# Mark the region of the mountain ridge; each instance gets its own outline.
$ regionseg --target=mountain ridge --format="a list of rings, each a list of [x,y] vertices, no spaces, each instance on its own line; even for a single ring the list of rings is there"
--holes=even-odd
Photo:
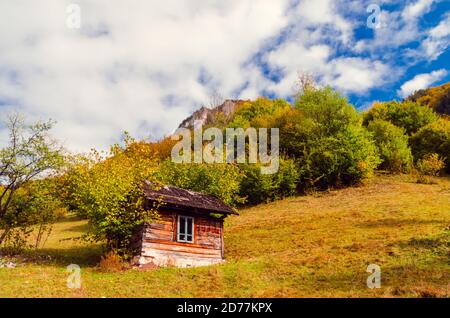
[[[217,116],[221,114],[226,118],[230,118],[237,108],[240,105],[245,102],[249,102],[251,100],[237,99],[226,99],[221,104],[211,108],[203,106],[195,111],[181,122],[178,128],[185,128],[192,129],[197,120],[201,125],[205,126],[213,123]],[[433,109],[439,114],[450,115],[450,82],[440,85],[418,90],[403,100],[419,103],[424,106],[427,106]]]

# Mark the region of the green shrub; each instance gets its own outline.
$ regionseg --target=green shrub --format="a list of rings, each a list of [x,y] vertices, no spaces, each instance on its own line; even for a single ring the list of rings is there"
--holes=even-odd
[[[416,161],[430,154],[435,153],[444,158],[446,166],[446,171],[450,173],[450,121],[445,119],[441,119],[422,128],[410,138],[411,147],[414,158]]]
[[[440,158],[438,154],[434,153],[426,155],[423,159],[418,160],[416,166],[418,175],[417,178],[417,182],[420,183],[430,184],[433,181],[428,177],[435,177],[439,176],[444,169],[445,165],[444,161]]]
[[[297,188],[298,182],[300,178],[300,174],[297,168],[295,161],[291,159],[280,159],[280,165],[278,173],[274,175],[278,189],[277,191],[278,193],[277,198],[281,198],[291,196],[297,194]]]
[[[443,114],[445,114],[450,115],[450,89],[449,89],[446,94],[443,95],[440,100],[436,106],[436,112]],[[450,84],[448,87],[450,88]]]
[[[400,102],[394,101],[383,103],[377,103],[367,112],[363,115],[363,124],[366,126],[372,121],[379,119],[391,122],[396,126],[404,128],[407,134],[411,135],[418,131],[420,128],[437,120],[439,118],[434,111],[428,107],[409,101]]]
[[[126,265],[121,256],[114,251],[109,251],[106,255],[102,256],[98,266],[99,270],[99,271],[104,272],[114,273],[115,272],[119,272],[125,269]]]
[[[307,185],[322,188],[326,188],[332,186],[336,186],[356,184],[372,174],[373,170],[377,167],[380,161],[376,147],[367,130],[360,126],[353,125],[348,127],[343,131],[335,135],[309,141],[306,146],[305,155],[300,161],[300,171],[302,175],[301,182]]]
[[[277,190],[276,185],[273,181],[273,176],[269,174],[261,174],[261,170],[259,165],[255,164],[242,164],[240,167],[243,172],[244,176],[240,185],[240,196],[245,198],[247,203],[252,204],[250,205],[257,204],[263,202],[268,202],[274,199],[273,197]]]
[[[58,196],[58,187],[60,186],[56,178],[46,178],[32,181],[18,189],[11,199],[8,212],[3,217],[0,221],[0,229],[5,228],[1,233],[3,245],[8,246],[10,250],[15,250],[33,248],[37,249],[42,247],[52,230],[53,224],[58,218],[64,210],[63,203]]]
[[[430,176],[439,176],[441,173],[445,166],[444,162],[440,157],[438,154],[434,153],[432,154],[426,155],[425,157],[421,159],[417,162],[416,166],[420,174]]]
[[[338,92],[329,87],[326,87],[321,89],[312,88],[305,90],[304,94],[299,97],[295,103],[295,107],[300,110],[306,120],[311,121],[314,125],[314,130],[310,132],[316,136],[330,136],[344,130],[351,125],[359,125],[361,121],[360,117],[354,107],[348,103],[347,99]]]
[[[294,160],[281,158],[278,172],[274,174],[261,174],[260,164],[242,164],[240,167],[244,175],[240,186],[240,195],[246,198],[246,202],[250,204],[257,204],[263,202],[267,202],[294,195],[297,191],[297,186],[299,178],[299,174]]]
[[[231,121],[228,126],[234,128],[242,128],[255,127],[257,126],[262,127],[266,127],[266,125],[256,125],[255,121],[257,121],[273,114],[277,111],[286,108],[290,108],[290,106],[285,100],[281,99],[272,100],[267,98],[260,97],[254,101],[247,101],[238,106],[236,110],[233,115],[233,119]]]
[[[233,206],[244,201],[238,196],[242,175],[237,165],[223,163],[207,164],[195,164],[197,163],[187,164],[175,163],[169,160],[160,163],[156,178],[162,183],[194,191],[212,195]]]
[[[295,104],[296,108],[301,114],[292,118],[296,121],[289,129],[291,135],[295,137],[287,149],[293,149],[298,164],[298,168],[301,175],[299,189],[304,190],[310,187],[326,188],[334,186],[354,184],[369,176],[377,166],[380,160],[374,143],[369,133],[361,125],[361,118],[353,106],[349,104],[345,97],[334,91],[330,87],[320,89],[308,88]]]
[[[125,145],[114,144],[108,152],[103,154],[93,150],[89,156],[80,156],[73,158],[69,172],[64,176],[66,187],[66,201],[79,215],[88,218],[90,225],[88,232],[82,237],[89,241],[105,242],[108,250],[116,252],[125,258],[132,256],[130,245],[136,228],[145,222],[149,221],[156,217],[155,210],[146,208],[142,187],[143,183],[151,177],[156,168],[156,162],[151,155],[148,148],[145,144],[136,142],[126,134]]]
[[[373,134],[373,137],[382,161],[379,168],[391,171],[392,172],[407,172],[410,170],[412,162],[412,155],[411,150],[408,145],[408,137],[405,133],[404,129],[398,127],[387,121],[377,119],[370,122],[367,129]]]
[[[286,156],[293,158],[297,158],[303,156],[304,145],[314,128],[314,123],[310,120],[306,120],[304,116],[300,110],[296,108],[291,108],[278,112],[272,116],[272,120],[269,127],[279,128],[280,138],[280,151]]]

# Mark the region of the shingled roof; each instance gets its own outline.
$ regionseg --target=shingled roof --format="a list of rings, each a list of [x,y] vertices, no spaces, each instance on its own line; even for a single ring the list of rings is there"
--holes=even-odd
[[[176,187],[165,185],[160,186],[155,184],[152,182],[146,182],[144,189],[145,198],[152,201],[161,201],[165,203],[175,205],[180,207],[184,207],[200,209],[204,211],[214,212],[224,214],[237,214],[231,207],[223,202],[219,199],[213,196],[200,193]]]

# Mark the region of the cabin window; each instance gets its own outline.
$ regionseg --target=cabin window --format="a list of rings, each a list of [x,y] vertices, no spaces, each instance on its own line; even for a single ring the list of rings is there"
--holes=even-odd
[[[177,238],[178,242],[186,242],[191,243],[193,242],[194,224],[194,219],[193,217],[183,216],[178,216]]]

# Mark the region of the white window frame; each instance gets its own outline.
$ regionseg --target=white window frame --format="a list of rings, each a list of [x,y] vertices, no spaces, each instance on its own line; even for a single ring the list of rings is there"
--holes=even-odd
[[[189,243],[193,243],[194,241],[194,217],[186,216],[182,215],[178,215],[177,226],[177,241],[180,242]],[[191,240],[188,240],[187,228],[189,218],[192,222],[191,223]],[[180,228],[181,217],[182,218],[184,218],[185,226],[185,233],[180,233],[181,226]],[[180,239],[180,235],[184,235],[185,239]]]

